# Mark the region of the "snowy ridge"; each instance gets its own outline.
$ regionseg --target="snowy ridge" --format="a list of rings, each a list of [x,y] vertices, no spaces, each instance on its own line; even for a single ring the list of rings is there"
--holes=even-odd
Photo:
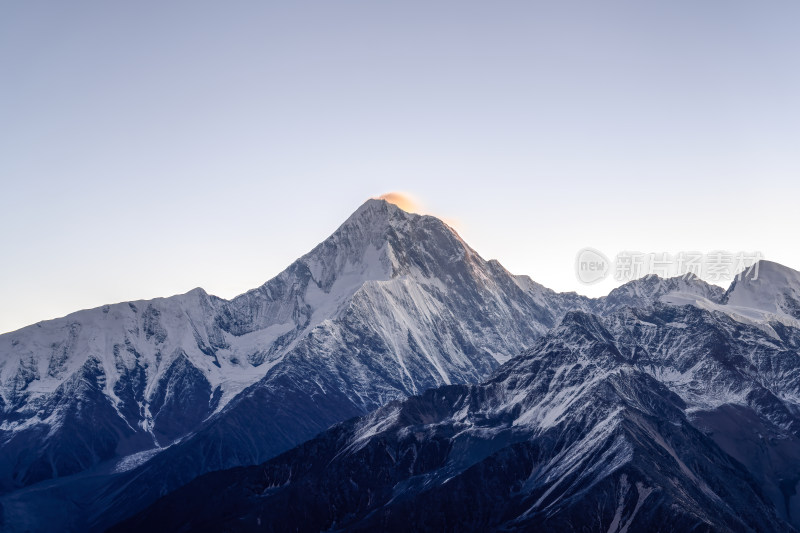
[[[752,486],[751,476],[693,424],[685,400],[700,394],[695,381],[667,387],[654,378],[658,367],[681,371],[698,355],[718,345],[719,335],[738,334],[735,320],[691,307],[658,306],[644,309],[624,309],[604,319],[584,312],[571,312],[529,351],[503,365],[484,384],[444,386],[403,401],[393,402],[361,418],[338,425],[302,445],[258,467],[213,473],[199,478],[113,530],[136,531],[158,524],[166,528],[249,529],[258,526],[278,531],[404,529],[510,530],[538,528],[555,531],[643,531],[647,530],[792,531],[785,515],[779,516],[771,500]],[[735,354],[722,351],[711,356],[706,393],[726,388],[733,374],[754,391],[770,370],[766,357],[732,363]],[[682,322],[696,341],[696,351],[688,354],[671,328]],[[750,352],[765,335],[754,327],[734,350],[738,355]],[[224,487],[226,505],[210,505]],[[774,387],[774,392],[795,390],[796,382]],[[751,394],[749,408],[760,408]],[[750,365],[763,362],[753,376]]]
[[[800,366],[800,330],[786,314],[733,305],[721,290],[694,279],[642,278],[598,300],[571,300],[575,308],[524,354],[505,363],[482,386],[445,386],[401,402],[393,402],[354,422],[339,425],[290,452],[246,472],[222,472],[201,477],[118,527],[123,532],[162,522],[176,528],[201,523],[230,528],[229,511],[209,508],[196,499],[215,486],[226,486],[239,503],[236,524],[258,523],[281,530],[280,523],[299,530],[405,528],[511,529],[537,527],[556,530],[630,531],[660,529],[758,530],[789,531],[800,522],[800,451]],[[534,291],[540,303],[554,296],[525,277],[514,277],[519,289]],[[256,500],[237,490],[264,482],[271,488]],[[163,509],[187,509],[186,513],[164,513]],[[741,427],[754,427],[752,435],[742,432]],[[321,505],[324,513],[308,514]]]
[[[524,286],[496,262],[483,261],[453,230],[436,218],[409,214],[384,201],[368,200],[328,238],[264,285],[228,301],[207,294],[201,289],[169,298],[113,304],[40,323],[0,336],[0,444],[7,458],[0,461],[0,491],[82,471],[97,464],[187,438],[221,413],[235,399],[251,408],[265,409],[282,394],[299,394],[310,401],[321,394],[346,394],[343,404],[320,418],[313,414],[297,435],[282,435],[277,441],[247,452],[252,461],[296,443],[342,418],[366,412],[384,403],[441,384],[478,381],[547,330],[579,297],[559,295],[530,283]],[[77,438],[91,417],[102,422],[91,429],[97,440],[87,444]],[[255,397],[251,387],[270,389],[256,407],[248,403]],[[26,453],[33,442],[42,450],[39,454]],[[235,464],[236,452],[224,466]]]

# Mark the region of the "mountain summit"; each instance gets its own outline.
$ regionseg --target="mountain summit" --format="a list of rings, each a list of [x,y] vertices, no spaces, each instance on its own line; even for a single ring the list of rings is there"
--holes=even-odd
[[[771,261],[761,260],[749,272],[733,282],[725,295],[726,303],[733,306],[758,310],[769,314],[786,316],[800,320],[800,272]]]
[[[87,471],[113,484],[130,476],[153,481],[133,496],[108,490],[108,507],[124,513],[209,470],[260,462],[299,443],[336,422],[371,411],[385,403],[441,384],[477,382],[555,325],[566,310],[589,301],[575,295],[559,295],[523,277],[510,275],[497,261],[486,262],[447,225],[435,217],[410,214],[383,200],[368,200],[328,238],[267,283],[229,301],[209,295],[200,289],[169,298],[121,303],[75,313],[0,336],[0,394],[3,419],[0,428],[0,487],[5,493],[55,477],[68,484],[72,476]],[[13,519],[10,509],[26,509],[24,502],[6,506],[6,520]],[[28,491],[9,497],[27,499]]]

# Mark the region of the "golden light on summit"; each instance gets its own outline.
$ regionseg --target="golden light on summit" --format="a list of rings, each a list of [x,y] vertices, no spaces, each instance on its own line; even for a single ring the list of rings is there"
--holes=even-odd
[[[415,197],[407,193],[395,191],[376,197],[376,199],[382,199],[395,205],[406,212],[425,215],[431,215],[435,216],[457,231],[460,231],[462,226],[459,220],[449,217],[444,217],[430,213]]]
[[[377,197],[377,199],[382,199],[395,205],[405,211],[411,213],[420,213],[421,207],[419,203],[412,197],[406,193],[398,192],[390,192]]]

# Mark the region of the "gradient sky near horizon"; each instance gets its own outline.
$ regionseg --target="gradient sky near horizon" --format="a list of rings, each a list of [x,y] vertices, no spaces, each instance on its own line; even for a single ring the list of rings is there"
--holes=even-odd
[[[800,159],[800,3],[727,0],[599,1],[537,2],[83,2],[5,1],[0,11],[0,332],[104,303],[176,294],[198,286],[226,298],[262,284],[327,236],[368,197],[401,190],[418,199],[426,212],[446,218],[479,253],[554,289],[602,295],[615,285],[613,280],[589,287],[577,282],[573,266],[577,250],[590,245],[612,256],[619,251],[761,251],[765,257],[799,269],[797,223]]]

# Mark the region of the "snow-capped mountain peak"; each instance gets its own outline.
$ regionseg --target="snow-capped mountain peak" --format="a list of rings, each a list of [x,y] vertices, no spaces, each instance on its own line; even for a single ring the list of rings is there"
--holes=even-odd
[[[733,281],[725,295],[725,300],[728,305],[743,308],[750,308],[776,314],[784,314],[800,320],[800,272],[771,261],[761,260],[748,272]]]
[[[653,304],[668,295],[675,293],[690,295],[714,302],[718,302],[723,298],[724,290],[718,286],[709,284],[692,274],[668,278],[662,278],[656,275],[648,275],[638,279],[630,281],[617,288],[613,289],[607,296],[599,299],[598,312],[607,313],[626,306],[641,306],[645,304]]]
[[[348,399],[336,410],[253,451],[254,460],[295,443],[345,416],[366,412],[392,398],[402,397],[439,384],[475,381],[521,350],[555,323],[565,309],[558,297],[532,285],[524,289],[504,268],[485,262],[450,227],[437,218],[409,213],[384,200],[367,200],[332,235],[265,284],[227,302],[197,288],[183,295],[103,306],[0,335],[0,444],[4,452],[0,465],[0,489],[16,487],[85,470],[98,463],[186,438],[250,387],[298,386],[304,398],[339,389]],[[92,419],[94,443],[78,438]],[[321,372],[316,381],[308,381],[308,376]]]

